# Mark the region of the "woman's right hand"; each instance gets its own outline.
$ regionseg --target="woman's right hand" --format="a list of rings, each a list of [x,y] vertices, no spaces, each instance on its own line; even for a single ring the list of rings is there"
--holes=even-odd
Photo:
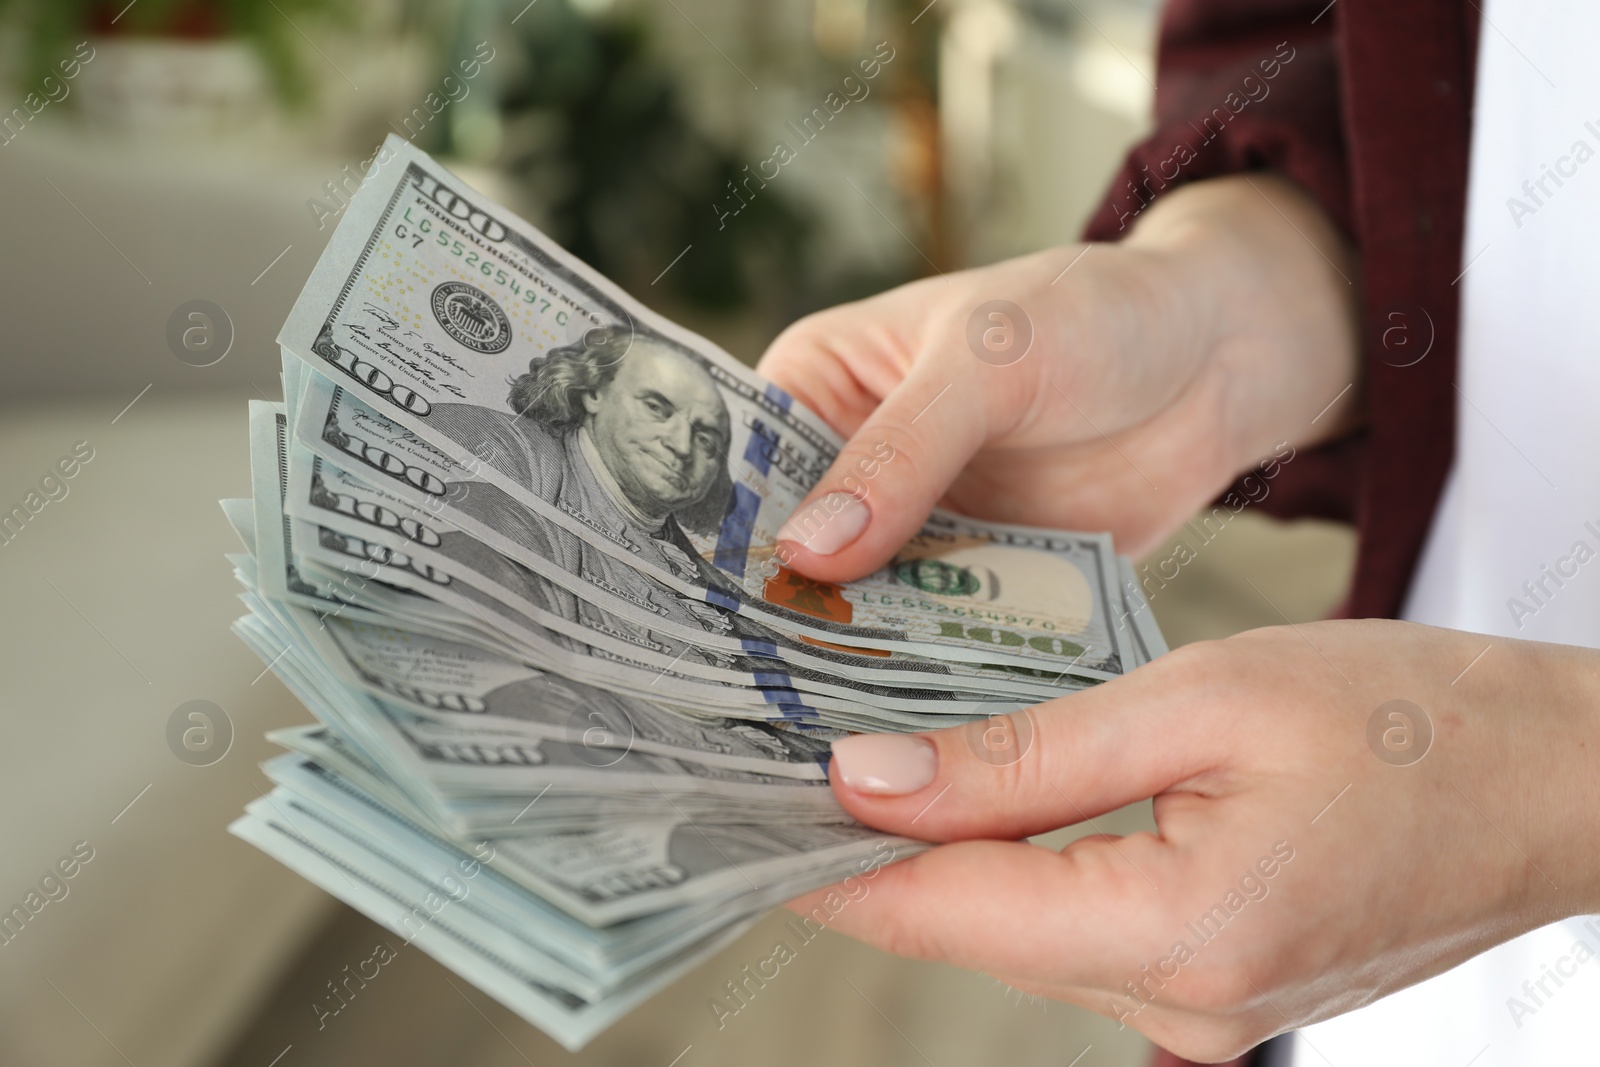
[[[824,581],[850,580],[884,565],[940,503],[969,515],[1026,525],[1110,531],[1123,554],[1144,555],[1281,441],[1303,446],[1327,439],[1351,425],[1359,407],[1357,320],[1354,254],[1310,196],[1284,179],[1258,174],[1200,182],[1175,191],[1148,207],[1124,242],[1053,249],[984,268],[921,280],[866,300],[814,314],[789,327],[770,347],[758,369],[851,439],[781,534],[787,564]]]

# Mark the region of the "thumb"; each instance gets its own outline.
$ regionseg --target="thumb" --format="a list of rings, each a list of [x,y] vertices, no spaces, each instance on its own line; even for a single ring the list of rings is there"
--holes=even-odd
[[[986,405],[973,402],[971,362],[931,355],[913,362],[904,379],[890,391],[840,451],[834,463],[777,533],[779,562],[824,581],[847,581],[879,569],[919,531],[929,514],[970,459],[984,444],[988,434]]]
[[[926,734],[870,734],[834,742],[828,773],[838,800],[858,820],[884,830],[935,842],[979,838],[1013,840],[1081,822],[1161,793],[1218,765],[1225,757],[1221,735],[1183,694],[1173,692],[1172,672],[1146,670],[1021,711]],[[1185,649],[1168,655],[1184,659]]]

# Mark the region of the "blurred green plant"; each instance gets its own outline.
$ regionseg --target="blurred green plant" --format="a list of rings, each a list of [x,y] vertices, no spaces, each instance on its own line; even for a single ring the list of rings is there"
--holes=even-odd
[[[521,71],[502,81],[501,106],[506,132],[505,166],[528,183],[546,209],[546,224],[557,241],[604,273],[638,289],[683,255],[660,279],[660,287],[695,307],[711,311],[742,311],[764,293],[778,292],[791,299],[806,286],[809,241],[815,226],[807,210],[775,184],[764,189],[734,218],[720,219],[714,205],[730,201],[729,182],[745,179],[743,159],[696,128],[669,68],[652,53],[650,25],[635,12],[588,17],[561,0],[546,0],[525,12],[511,31],[524,56]]]
[[[347,26],[355,23],[360,6],[357,0],[134,0],[0,0],[0,17],[14,15],[22,27],[25,53],[17,71],[21,85],[35,85],[53,72],[56,61],[70,54],[75,43],[89,36],[156,37],[195,41],[235,38],[246,42],[254,49],[269,74],[280,101],[290,107],[302,107],[312,99],[312,83],[301,61],[299,32],[292,20],[297,16],[314,17]]]

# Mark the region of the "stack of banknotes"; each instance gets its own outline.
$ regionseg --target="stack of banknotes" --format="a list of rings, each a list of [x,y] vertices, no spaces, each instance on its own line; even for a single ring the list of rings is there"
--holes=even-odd
[[[748,928],[764,910],[808,890],[904,857],[924,846],[854,824],[826,786],[829,744],[846,732],[927,730],[980,721],[1119,676],[1165,650],[1131,573],[1106,536],[995,525],[940,511],[886,569],[850,584],[819,583],[787,568],[775,534],[830,465],[842,440],[803,406],[707,341],[663,319],[402,140],[391,138],[344,215],[281,333],[285,403],[251,403],[252,498],[222,502],[248,552],[231,556],[249,612],[234,629],[314,715],[318,724],[271,734],[289,752],[264,765],[276,786],[230,829],[393,931],[573,1049]],[[866,497],[897,456],[886,442],[858,465],[851,489]],[[803,517],[808,531],[832,520],[821,508]]]

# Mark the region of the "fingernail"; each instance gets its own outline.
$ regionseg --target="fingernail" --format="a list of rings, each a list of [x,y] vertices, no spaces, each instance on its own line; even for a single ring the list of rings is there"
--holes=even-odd
[[[870,511],[864,503],[852,494],[837,491],[828,493],[791,516],[777,534],[777,540],[795,542],[820,555],[835,554],[859,538],[870,520]]]
[[[928,786],[934,779],[937,769],[937,756],[935,746],[925,738],[913,735],[885,734],[863,734],[837,741],[832,746],[830,776],[837,776],[844,784],[857,791],[879,796],[899,796],[914,793]]]

